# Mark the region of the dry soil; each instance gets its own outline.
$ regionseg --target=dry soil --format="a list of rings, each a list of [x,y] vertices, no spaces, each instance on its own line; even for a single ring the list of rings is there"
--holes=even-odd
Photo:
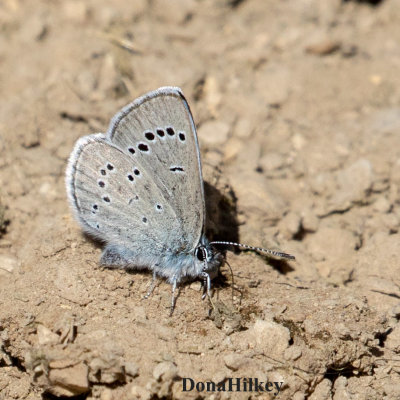
[[[400,399],[400,281],[399,276],[400,175],[400,2],[396,0],[373,2],[300,0],[296,1],[218,0],[53,1],[4,0],[0,1],[0,304],[0,399],[53,399],[65,396],[80,399],[250,399]],[[234,276],[225,265],[214,285],[213,305],[202,299],[199,281],[182,287],[174,314],[169,317],[171,286],[163,281],[148,300],[143,299],[152,276],[98,267],[101,246],[82,234],[67,205],[64,178],[66,162],[76,140],[86,134],[106,131],[110,119],[121,107],[147,91],[166,85],[180,86],[189,100],[198,128],[207,191],[208,233],[213,237],[284,250],[297,256],[294,262],[275,261],[250,252],[228,252],[226,256]],[[281,390],[261,393],[181,392],[184,376],[197,381],[229,382],[229,378],[244,377],[282,383]]]

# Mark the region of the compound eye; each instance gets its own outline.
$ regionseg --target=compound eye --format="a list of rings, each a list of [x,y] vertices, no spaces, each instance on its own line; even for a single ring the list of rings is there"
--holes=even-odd
[[[206,251],[204,247],[198,247],[196,250],[196,254],[195,254],[198,260],[202,262],[206,260]]]

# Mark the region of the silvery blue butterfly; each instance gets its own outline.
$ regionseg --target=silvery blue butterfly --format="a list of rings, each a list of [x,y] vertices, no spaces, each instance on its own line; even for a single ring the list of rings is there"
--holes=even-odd
[[[222,253],[215,248],[220,245],[232,245],[290,259],[295,258],[285,253],[229,242],[209,242],[205,235],[205,205],[200,153],[195,126],[189,106],[181,90],[174,87],[163,87],[146,94],[125,107],[113,117],[106,134],[94,134],[83,137],[78,140],[69,159],[66,176],[67,193],[75,215],[83,230],[106,244],[100,260],[101,265],[135,269],[148,269],[153,271],[153,276],[166,278],[173,288],[172,305],[173,310],[177,285],[184,280],[202,279],[209,295],[212,279],[217,275],[223,260]]]

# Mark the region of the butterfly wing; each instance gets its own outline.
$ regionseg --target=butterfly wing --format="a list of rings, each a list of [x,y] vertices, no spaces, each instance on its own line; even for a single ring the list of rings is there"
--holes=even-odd
[[[89,233],[107,242],[133,250],[138,254],[146,252],[155,254],[167,251],[174,253],[191,253],[199,242],[203,229],[205,216],[203,186],[199,150],[195,128],[191,113],[187,103],[179,89],[166,87],[149,93],[127,106],[113,118],[107,134],[90,135],[79,140],[71,156],[67,172],[67,187],[69,197],[79,221]]]

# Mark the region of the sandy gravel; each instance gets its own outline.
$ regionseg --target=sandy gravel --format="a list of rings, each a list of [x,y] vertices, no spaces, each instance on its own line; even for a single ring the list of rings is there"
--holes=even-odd
[[[2,0],[0,10],[0,399],[54,399],[64,396],[79,399],[291,399],[295,400],[400,399],[400,290],[399,267],[400,241],[400,0],[365,2],[330,0],[267,1],[247,0],[136,0],[132,1],[78,0],[52,1]],[[234,277],[225,265],[215,285],[213,304],[202,300],[199,281],[182,287],[173,316],[169,317],[171,287],[163,281],[148,300],[142,299],[152,278],[149,274],[106,269],[97,266],[102,246],[83,235],[68,208],[64,184],[66,161],[76,140],[85,134],[106,131],[110,119],[121,107],[147,91],[166,85],[181,86],[191,106],[198,128],[206,183],[209,236],[283,250],[296,255],[296,262],[273,260],[248,252],[226,253]],[[281,384],[280,391],[242,393],[182,391],[185,376],[197,382],[229,382],[230,378],[244,377]]]

